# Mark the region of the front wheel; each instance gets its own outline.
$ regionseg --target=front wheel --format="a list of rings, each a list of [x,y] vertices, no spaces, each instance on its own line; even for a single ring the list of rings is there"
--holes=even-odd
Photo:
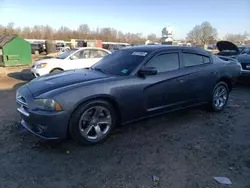
[[[71,135],[74,140],[81,144],[87,145],[91,145],[100,143],[106,140],[108,137],[111,131],[114,127],[116,123],[116,114],[114,109],[112,105],[106,101],[100,100],[93,100],[95,101],[90,101],[78,107],[72,116],[71,121],[69,126],[69,130]]]
[[[229,92],[228,85],[224,82],[218,82],[214,88],[212,95],[212,99],[208,105],[208,109],[211,111],[220,111],[224,109],[227,104],[229,96]]]
[[[63,72],[63,70],[58,68],[51,70],[50,73],[54,73]]]

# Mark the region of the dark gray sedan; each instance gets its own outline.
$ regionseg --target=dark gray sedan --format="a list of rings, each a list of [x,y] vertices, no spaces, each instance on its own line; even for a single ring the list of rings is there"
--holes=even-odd
[[[138,46],[119,50],[107,56],[90,68],[52,74],[35,79],[18,89],[16,96],[16,100],[18,104],[18,110],[22,118],[21,124],[28,130],[36,135],[45,139],[66,139],[69,135],[76,141],[83,144],[95,144],[104,141],[108,136],[111,130],[118,124],[123,124],[160,114],[197,105],[206,104],[209,110],[218,111],[222,110],[227,103],[229,94],[232,89],[233,80],[240,75],[240,66],[233,62],[220,60],[220,58],[200,48],[150,45],[151,46]]]

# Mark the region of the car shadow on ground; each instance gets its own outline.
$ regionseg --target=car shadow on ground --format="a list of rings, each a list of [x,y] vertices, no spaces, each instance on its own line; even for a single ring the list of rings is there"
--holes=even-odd
[[[32,81],[30,80],[34,79],[34,77],[30,71],[30,69],[23,69],[22,71],[18,72],[14,72],[8,73],[8,77],[13,78],[17,80],[26,81]]]

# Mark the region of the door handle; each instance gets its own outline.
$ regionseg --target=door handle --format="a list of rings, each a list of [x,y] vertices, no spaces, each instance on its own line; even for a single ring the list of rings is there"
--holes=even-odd
[[[180,83],[183,83],[185,81],[182,79],[178,79],[179,84]]]
[[[218,74],[214,71],[210,72],[211,75],[215,75]]]

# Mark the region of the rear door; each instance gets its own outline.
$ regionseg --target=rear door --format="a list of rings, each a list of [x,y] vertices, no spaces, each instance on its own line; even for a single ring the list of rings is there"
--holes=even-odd
[[[182,80],[183,78],[183,85],[185,92],[186,90],[185,95],[182,96],[184,100],[188,101],[189,106],[190,105],[207,101],[208,97],[210,97],[214,86],[215,86],[218,72],[215,67],[210,56],[190,50],[183,50],[181,56],[181,61],[183,69],[181,71],[183,75]]]

